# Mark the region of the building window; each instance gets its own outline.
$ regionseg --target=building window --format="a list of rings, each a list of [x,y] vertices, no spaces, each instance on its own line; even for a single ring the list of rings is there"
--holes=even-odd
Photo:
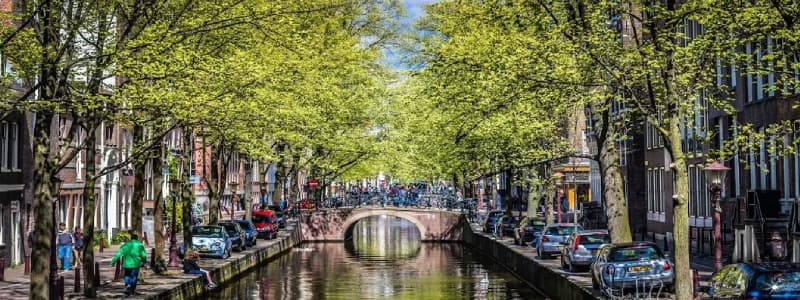
[[[17,123],[12,123],[10,133],[10,157],[11,161],[10,164],[10,168],[15,170],[19,168],[19,128]]]
[[[0,245],[5,245],[4,233],[5,229],[4,226],[5,222],[4,218],[5,206],[2,204],[0,204]]]
[[[652,173],[653,173],[652,169],[647,169],[646,172],[647,202],[647,206],[648,212],[653,212],[655,211],[655,207],[653,199],[654,199],[654,193]]]
[[[627,157],[628,153],[627,148],[627,138],[623,138],[618,141],[617,140],[617,145],[619,157],[619,166],[626,166],[627,164]]]
[[[0,169],[8,169],[8,164],[9,148],[8,141],[9,123],[4,121],[0,128]]]
[[[758,162],[757,169],[760,174],[759,179],[760,179],[759,183],[758,188],[763,189],[768,188],[767,183],[767,176],[766,171],[771,169],[767,166],[766,149],[766,142],[764,138],[761,138],[759,145],[759,150],[757,164]],[[763,127],[759,130],[762,137],[764,136],[764,129]]]
[[[789,161],[789,155],[783,155],[782,160],[782,173],[783,175],[781,179],[783,184],[783,198],[787,201],[790,197],[790,189],[791,175]],[[783,148],[788,150],[790,138],[788,134],[783,135]]]

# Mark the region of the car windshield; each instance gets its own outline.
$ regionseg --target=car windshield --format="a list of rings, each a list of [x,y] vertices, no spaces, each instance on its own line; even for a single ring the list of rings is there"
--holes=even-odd
[[[575,230],[575,226],[559,226],[555,227],[549,227],[546,234],[549,235],[568,235],[572,234]]]
[[[615,262],[636,261],[642,260],[657,259],[661,258],[661,254],[659,250],[651,246],[631,246],[629,247],[624,247],[613,249],[610,254],[610,260]]]
[[[252,229],[250,222],[242,221],[241,222],[237,222],[240,226],[242,229],[247,230]]]
[[[231,223],[219,223],[219,225],[224,227],[229,234],[231,233],[235,233],[237,231],[236,228],[235,224]]]
[[[260,215],[253,215],[252,220],[255,223],[272,223],[272,217]]]
[[[759,291],[771,293],[800,292],[800,271],[775,271],[777,272],[772,272],[760,274],[756,279],[756,287]]]
[[[588,234],[584,235],[581,235],[580,241],[579,244],[604,244],[609,243],[611,242],[610,237],[609,235],[605,234]]]
[[[193,227],[192,230],[192,235],[194,236],[211,237],[222,237],[222,229],[221,227],[203,226],[201,227]]]

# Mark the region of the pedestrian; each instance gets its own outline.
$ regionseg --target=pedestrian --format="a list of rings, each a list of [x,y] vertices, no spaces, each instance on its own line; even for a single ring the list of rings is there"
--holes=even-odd
[[[72,233],[67,230],[65,223],[59,223],[59,231],[57,235],[57,246],[58,258],[61,263],[62,270],[69,270],[71,266],[71,259],[73,246],[74,242]]]
[[[213,289],[218,286],[213,282],[209,271],[203,269],[199,267],[198,263],[199,259],[199,254],[195,251],[191,251],[186,257],[183,263],[184,269],[184,273],[187,274],[201,275],[204,283],[207,289]]]
[[[131,239],[121,246],[115,255],[111,258],[111,266],[114,266],[118,260],[122,259],[122,267],[124,270],[124,282],[126,287],[125,294],[127,296],[135,295],[135,291],[138,280],[139,271],[146,261],[147,255],[144,245],[138,240],[138,236],[135,232],[131,234]]]
[[[83,239],[83,235],[80,227],[75,227],[73,234],[74,245],[73,246],[73,252],[75,260],[75,267],[78,268],[82,267],[82,254],[84,243]]]

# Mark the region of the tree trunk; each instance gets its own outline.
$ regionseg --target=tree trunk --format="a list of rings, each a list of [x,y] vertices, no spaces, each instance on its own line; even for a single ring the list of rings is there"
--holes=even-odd
[[[531,183],[527,197],[527,205],[528,203],[527,211],[527,215],[531,221],[535,220],[537,213],[541,191],[540,190],[540,185],[535,183]]]
[[[34,168],[24,167],[22,173],[24,186],[23,193],[23,206],[22,211],[24,214],[21,219],[23,232],[22,237],[22,249],[29,259],[24,263],[30,263],[30,247],[27,237],[31,230],[31,205],[33,205],[35,180],[34,173]],[[33,147],[32,135],[34,131],[32,127],[32,123],[34,119],[32,111],[24,111],[24,124],[21,128],[20,136],[20,141],[22,145],[22,166],[34,166]]]
[[[55,233],[53,214],[54,204],[53,200],[54,190],[51,179],[53,175],[54,163],[51,157],[51,122],[58,122],[58,117],[47,113],[37,113],[34,135],[33,156],[35,185],[34,189],[33,210],[35,222],[34,226],[32,251],[29,299],[40,299],[45,300],[50,298],[49,283],[50,279],[50,266],[54,266],[58,262],[50,260],[53,243],[53,237]]]
[[[150,267],[157,273],[160,273],[166,270],[166,262],[164,259],[165,239],[164,233],[164,221],[165,205],[163,191],[164,175],[160,172],[164,164],[162,157],[165,157],[164,150],[165,152],[164,146],[161,146],[158,158],[152,160],[152,170],[154,194],[153,205],[154,249],[155,256],[154,261],[155,265]]]
[[[191,136],[192,132],[190,130],[184,129],[185,136],[183,153],[184,157],[181,162],[183,164],[182,169],[185,173],[180,175],[182,184],[181,194],[182,204],[182,226],[184,246],[184,251],[187,252],[192,249],[192,236],[191,229],[193,222],[192,214],[195,201],[191,184],[188,182],[191,175],[191,157],[193,146]]]
[[[143,218],[143,201],[145,193],[145,169],[147,160],[143,159],[133,160],[134,184],[133,196],[131,202],[131,226],[132,230],[141,236],[143,236],[143,226],[142,222]],[[139,125],[134,125],[133,140],[136,142],[144,142],[144,127]],[[145,157],[150,157],[150,155],[146,155]],[[138,150],[134,149],[134,153]]]
[[[592,106],[592,110],[591,117],[596,130],[598,144],[600,145],[598,163],[602,173],[600,177],[603,196],[606,208],[607,225],[612,242],[617,243],[631,242],[632,238],[623,180],[620,172],[619,163],[619,154],[616,148],[617,132],[610,120],[610,112],[606,109],[601,111]]]
[[[601,176],[602,188],[606,209],[607,225],[612,242],[617,243],[631,242],[632,238],[629,220],[628,209],[624,192],[622,178],[618,164],[619,158],[614,139],[607,139],[603,146],[599,162],[603,176]]]
[[[668,134],[672,163],[670,167],[672,170],[675,190],[673,192],[673,228],[675,275],[675,293],[677,299],[692,299],[693,295],[693,284],[690,265],[689,240],[688,230],[689,226],[688,191],[688,177],[686,167],[686,159],[681,144],[680,123],[681,117],[678,113],[668,119],[669,130]]]
[[[244,197],[243,202],[245,213],[244,217],[248,220],[252,220],[252,205],[253,201],[252,196],[252,187],[253,181],[252,179],[253,175],[252,170],[252,163],[245,163],[245,167],[244,190]],[[245,161],[250,162],[249,158]]]
[[[97,145],[95,126],[91,126],[87,133],[85,145],[86,145],[86,179],[83,191],[83,213],[84,245],[88,245],[83,250],[83,271],[85,275],[84,286],[84,296],[88,298],[96,298],[96,288],[94,278],[98,275],[94,273],[94,246],[91,242],[95,233],[95,187],[97,178],[96,161],[96,154]],[[100,239],[106,239],[107,234],[102,234]]]
[[[272,203],[275,204],[280,202],[282,198],[283,184],[286,178],[286,170],[285,165],[282,159],[276,161],[276,166],[274,188],[272,192]]]
[[[557,196],[558,190],[554,188],[554,184],[551,182],[549,182],[545,191],[545,195],[546,199],[545,204],[545,220],[546,224],[553,224],[554,220],[553,211],[554,213],[554,203]]]
[[[298,199],[300,194],[298,182],[299,182],[299,173],[297,168],[292,168],[291,172],[290,172],[288,177],[291,178],[289,184],[290,184],[289,191],[289,198],[292,206],[297,205]]]
[[[208,224],[215,224],[219,221],[220,211],[220,202],[219,191],[224,189],[219,187],[220,172],[219,167],[219,152],[223,150],[216,147],[211,150],[211,163],[209,164],[211,176],[206,180],[208,191],[209,200],[208,215]],[[204,147],[204,152],[206,148]]]

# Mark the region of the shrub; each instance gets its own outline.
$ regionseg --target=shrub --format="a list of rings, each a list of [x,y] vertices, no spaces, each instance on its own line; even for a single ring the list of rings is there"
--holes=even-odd
[[[111,243],[115,245],[120,244],[129,241],[131,237],[129,233],[126,231],[119,231],[113,235]]]

